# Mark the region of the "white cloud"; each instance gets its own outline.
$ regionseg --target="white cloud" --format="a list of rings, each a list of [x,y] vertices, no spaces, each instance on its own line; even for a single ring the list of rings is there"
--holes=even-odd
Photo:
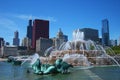
[[[9,30],[12,31],[18,30],[18,26],[13,20],[6,18],[0,18],[0,27],[3,29],[7,29],[9,32]]]
[[[9,13],[0,13],[0,17],[12,18],[16,18],[24,20],[34,19],[32,20],[37,19],[49,20],[51,22],[56,22],[57,20],[52,16],[38,16],[30,14],[23,14]]]
[[[24,26],[28,26],[23,24],[25,23],[24,22],[25,22],[29,20],[30,19],[35,20],[33,19],[38,19],[49,20],[51,22],[56,22],[56,19],[53,17],[49,16],[45,17],[47,16],[35,16],[28,14],[29,15],[25,14],[20,14],[6,13],[0,13],[0,36],[5,38],[6,41],[8,41],[12,43],[12,40],[14,36],[14,33],[17,29],[19,31],[20,35],[19,36],[20,38],[24,37],[26,33],[25,34],[25,30],[26,30]],[[20,21],[24,21],[23,22],[18,22]]]
[[[13,15],[13,17],[14,17],[25,20],[32,19],[32,16],[30,15],[26,15],[20,14],[22,15]]]
[[[4,17],[5,18],[1,17],[0,18],[0,37],[2,37],[6,40],[5,41],[12,43],[12,40],[14,36],[14,33],[17,29],[19,31],[20,30],[18,26],[14,20]]]
[[[48,20],[52,22],[56,22],[57,20],[53,17],[49,16],[45,17],[47,16],[36,16],[23,14],[13,14],[15,15],[11,15],[14,17],[25,20],[34,19],[43,19]]]
[[[58,21],[53,17],[47,17],[46,19],[50,20],[50,21],[54,22]]]

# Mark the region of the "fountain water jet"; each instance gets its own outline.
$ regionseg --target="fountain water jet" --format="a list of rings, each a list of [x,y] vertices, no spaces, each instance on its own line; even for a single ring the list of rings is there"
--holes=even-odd
[[[112,57],[108,55],[102,46],[98,45],[94,42],[91,40],[84,40],[84,33],[80,31],[80,29],[73,31],[73,40],[71,41],[65,42],[62,44],[61,45],[58,50],[55,50],[51,51],[50,56],[54,56],[56,58],[61,58],[66,62],[75,66],[86,66],[95,65],[93,66],[98,65],[112,65],[116,64],[116,65],[120,66],[118,62]]]
[[[64,64],[64,61],[66,65],[69,66],[70,66],[70,64],[78,68],[79,67],[84,67],[84,68],[86,67],[91,68],[91,66],[95,66],[108,65],[116,65],[120,66],[118,62],[112,57],[106,53],[105,49],[100,45],[94,44],[96,43],[91,40],[84,40],[84,33],[82,32],[78,29],[78,30],[73,31],[73,40],[71,41],[65,42],[58,48],[60,49],[54,48],[56,47],[51,47],[46,50],[45,53],[45,57],[39,57],[39,55],[35,54],[32,59],[31,64],[32,65],[34,65],[35,61],[36,63],[39,58],[42,65],[43,64],[50,64],[50,65],[55,63],[56,65],[56,61],[60,60],[59,59],[63,61]],[[51,66],[48,70],[46,69],[48,72],[55,69],[56,68],[55,66]],[[39,70],[41,71],[43,70],[35,68],[38,74]],[[57,67],[59,73],[59,71],[65,71],[62,69],[63,70],[59,70],[59,67]],[[33,66],[36,67],[38,66]],[[59,66],[60,64],[61,64],[60,62]],[[61,66],[63,66],[62,64]]]

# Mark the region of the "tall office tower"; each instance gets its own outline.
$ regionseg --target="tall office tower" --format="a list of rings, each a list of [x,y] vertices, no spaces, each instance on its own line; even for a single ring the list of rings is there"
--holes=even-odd
[[[13,45],[18,46],[19,46],[20,41],[19,36],[19,32],[17,31],[14,32]]]
[[[32,20],[29,20],[29,25],[27,27],[27,37],[32,40]]]
[[[45,20],[35,19],[33,22],[32,36],[32,48],[35,49],[36,49],[36,40],[40,38],[40,37],[49,39],[49,21]]]
[[[92,41],[98,42],[99,41],[98,34],[98,30],[97,29],[87,28],[83,28],[79,30],[83,32],[84,32],[84,40],[94,40]]]
[[[105,20],[102,20],[102,45],[105,46],[109,46],[110,45],[109,42],[109,23],[107,19],[103,19]]]

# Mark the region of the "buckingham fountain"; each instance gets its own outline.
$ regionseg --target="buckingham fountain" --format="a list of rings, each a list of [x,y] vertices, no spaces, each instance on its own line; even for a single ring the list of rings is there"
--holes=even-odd
[[[54,73],[61,72],[59,73],[64,73],[68,72],[68,70],[70,67],[75,68],[77,67],[82,68],[80,67],[85,68],[90,68],[92,65],[92,67],[97,66],[111,65],[115,65],[120,66],[118,62],[112,57],[106,53],[105,49],[100,45],[97,45],[94,41],[90,40],[84,40],[84,33],[82,32],[78,29],[78,30],[73,31],[73,39],[72,41],[68,41],[61,44],[58,50],[57,48],[56,48],[52,46],[53,47],[48,48],[45,52],[45,53],[44,57],[40,56],[37,54],[36,54],[31,57],[31,61],[30,64],[35,73],[40,74],[45,74]]]

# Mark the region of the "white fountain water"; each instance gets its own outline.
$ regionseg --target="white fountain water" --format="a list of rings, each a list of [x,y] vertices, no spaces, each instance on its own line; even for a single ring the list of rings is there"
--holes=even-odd
[[[63,60],[64,61],[71,64],[78,66],[78,65],[81,66],[89,66],[90,64],[87,57],[84,55],[84,49],[86,46],[84,45],[88,45],[84,43],[86,42],[84,39],[84,33],[80,31],[80,29],[73,31],[73,41],[69,41],[65,43],[65,42],[62,44],[61,45],[59,49],[60,50],[52,51],[50,55],[51,56],[58,56],[56,57],[61,56],[62,56]],[[80,51],[81,49],[81,52],[76,52],[77,50]]]
[[[73,53],[75,54],[65,54],[63,58],[63,61],[68,62],[68,63],[73,65],[76,66],[90,66],[89,62],[88,61],[87,57],[82,54],[77,54]]]
[[[49,63],[50,61],[50,63],[55,61],[56,59],[60,58],[64,59],[62,60],[64,61],[75,66],[82,66],[87,67],[94,66],[98,65],[96,66],[107,65],[112,65],[116,64],[116,65],[120,66],[118,62],[112,57],[108,55],[102,46],[95,44],[96,43],[91,40],[84,40],[84,33],[82,32],[78,29],[78,30],[73,31],[73,40],[71,41],[65,42],[62,44],[61,45],[58,50],[54,50],[57,49],[57,48],[52,47],[48,48],[45,52],[46,59],[44,60],[48,60],[47,62]],[[35,54],[32,59],[31,64],[33,64],[39,56],[38,54]],[[43,62],[44,64],[44,61]]]
[[[84,32],[80,31],[80,29],[76,29],[78,30],[73,31],[73,40],[84,40]]]
[[[32,60],[31,61],[31,65],[33,65],[37,60],[38,59],[40,58],[38,54],[39,53],[35,53],[32,57],[31,55]]]
[[[51,47],[49,47],[44,53],[45,56],[49,56],[51,52],[52,51],[56,48],[53,46]]]
[[[52,51],[50,54],[50,56],[56,56],[56,58],[59,57],[61,57],[64,61],[74,65],[77,66],[83,66],[98,65],[114,65],[111,62],[111,61],[115,63],[116,65],[120,66],[118,62],[112,57],[108,55],[102,46],[95,44],[96,43],[91,40],[87,40],[89,41],[84,40],[84,33],[80,31],[80,29],[77,30],[73,31],[73,40],[71,41],[69,41],[65,43],[65,42],[62,44],[61,45],[59,49],[60,50]]]
[[[102,50],[102,52],[103,50],[105,55],[104,58],[105,56],[111,59],[120,67],[120,64],[111,56],[106,53],[105,49],[101,46],[100,46]],[[111,50],[111,47],[110,50],[114,53],[112,54],[116,54],[112,51],[114,50]]]
[[[40,58],[38,54],[39,53],[35,53],[35,54],[29,57],[27,58],[29,59],[27,59],[21,63],[22,66],[29,67],[27,66],[31,67],[31,65],[33,65],[37,60],[38,59]]]

